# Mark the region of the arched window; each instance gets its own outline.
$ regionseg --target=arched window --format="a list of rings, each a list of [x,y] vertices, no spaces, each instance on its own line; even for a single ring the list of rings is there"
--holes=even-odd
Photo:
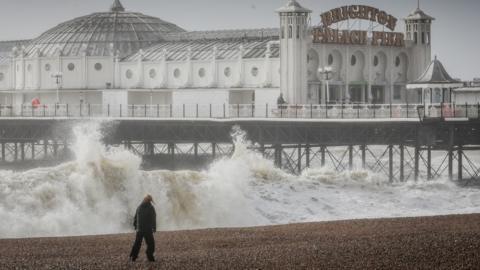
[[[292,37],[293,28],[292,25],[289,25],[288,32],[288,38],[291,39]]]
[[[257,77],[259,72],[259,69],[257,67],[253,67],[251,71],[251,73],[253,77]]]
[[[179,70],[178,68],[174,70],[174,76],[175,78],[179,78],[181,74],[180,68]]]
[[[296,38],[299,39],[300,37],[300,25],[297,25],[296,34]]]
[[[400,66],[401,62],[401,60],[399,56],[397,56],[395,60],[395,66],[398,67]]]
[[[126,77],[127,79],[131,79],[133,77],[133,73],[132,70],[128,69],[126,72]]]
[[[224,74],[226,77],[230,77],[231,73],[231,68],[230,67],[226,67],[224,70]]]
[[[149,77],[152,79],[154,79],[157,75],[157,73],[155,69],[150,69],[149,73]]]
[[[198,74],[200,78],[204,78],[206,74],[206,72],[205,68],[200,68],[198,72]]]

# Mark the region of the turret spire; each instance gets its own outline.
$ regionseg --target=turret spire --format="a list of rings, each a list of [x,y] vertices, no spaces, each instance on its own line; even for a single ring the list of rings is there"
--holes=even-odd
[[[113,4],[112,5],[110,10],[113,12],[121,12],[125,11],[125,9],[121,3],[120,0],[115,0]]]

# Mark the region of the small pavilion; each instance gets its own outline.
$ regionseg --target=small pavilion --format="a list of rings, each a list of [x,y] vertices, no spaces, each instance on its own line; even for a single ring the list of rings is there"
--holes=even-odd
[[[451,77],[445,69],[441,62],[440,62],[435,55],[435,59],[430,64],[422,75],[416,80],[407,85],[407,89],[412,90],[417,90],[420,97],[419,101],[424,104],[433,104],[448,103],[452,101],[452,97],[453,89],[465,86],[462,82]]]

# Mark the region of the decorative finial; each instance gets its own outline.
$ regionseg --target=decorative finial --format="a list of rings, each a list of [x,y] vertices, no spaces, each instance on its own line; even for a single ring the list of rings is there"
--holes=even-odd
[[[110,10],[113,12],[124,12],[125,10],[125,9],[121,3],[120,0],[115,0],[113,4],[112,5]]]
[[[437,55],[436,56],[435,54],[434,59],[437,60]]]

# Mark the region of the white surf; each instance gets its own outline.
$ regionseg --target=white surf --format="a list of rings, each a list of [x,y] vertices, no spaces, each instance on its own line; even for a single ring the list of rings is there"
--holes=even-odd
[[[56,167],[36,169],[24,172],[0,171],[0,238],[63,236],[122,233],[132,231],[132,215],[145,194],[150,193],[156,202],[158,230],[174,230],[219,227],[237,227],[348,219],[416,216],[473,213],[480,213],[480,191],[475,188],[463,188],[445,179],[391,184],[382,176],[363,170],[339,173],[327,168],[313,168],[298,176],[288,174],[274,167],[273,162],[248,149],[241,133],[234,136],[235,152],[232,157],[218,160],[204,171],[140,171],[141,159],[128,151],[119,148],[107,149],[101,142],[101,136],[95,123],[76,127],[75,132],[77,140],[73,148],[77,159]]]

